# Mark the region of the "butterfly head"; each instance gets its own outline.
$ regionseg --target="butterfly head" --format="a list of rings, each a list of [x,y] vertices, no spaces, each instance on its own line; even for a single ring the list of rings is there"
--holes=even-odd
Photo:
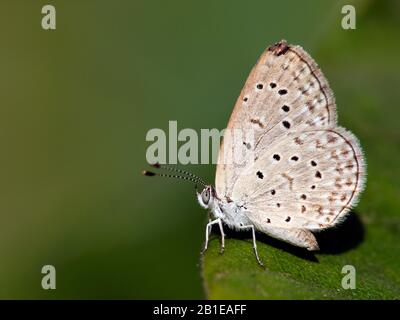
[[[209,185],[205,185],[203,189],[201,193],[200,193],[196,191],[197,199],[201,207],[203,207],[205,209],[211,208],[217,198],[216,193],[216,192],[213,186]]]

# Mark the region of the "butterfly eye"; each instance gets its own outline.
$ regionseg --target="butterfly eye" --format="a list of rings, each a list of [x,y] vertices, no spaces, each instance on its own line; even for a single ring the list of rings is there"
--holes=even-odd
[[[210,194],[209,190],[204,190],[202,193],[202,199],[204,204],[208,204],[210,200]]]

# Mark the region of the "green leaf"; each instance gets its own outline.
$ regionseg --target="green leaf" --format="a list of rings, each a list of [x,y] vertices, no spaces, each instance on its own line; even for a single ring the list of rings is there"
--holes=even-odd
[[[235,237],[226,240],[226,249],[224,254],[219,253],[220,244],[218,237],[213,237],[203,260],[203,275],[207,297],[211,299],[391,299],[400,297],[400,270],[398,262],[400,251],[398,245],[398,233],[386,230],[384,226],[371,227],[372,221],[368,223],[359,221],[356,214],[352,213],[347,221],[340,227],[317,235],[321,248],[321,252],[314,254],[305,250],[288,245],[258,233],[258,249],[262,260],[266,266],[265,270],[257,264],[252,247],[251,234],[247,233],[248,239],[240,239],[237,233],[229,232],[230,237]],[[342,279],[348,273],[342,273],[342,268],[347,265],[353,265],[356,270],[356,290],[344,289],[342,285]],[[367,226],[369,241],[364,241],[364,230],[363,225]]]

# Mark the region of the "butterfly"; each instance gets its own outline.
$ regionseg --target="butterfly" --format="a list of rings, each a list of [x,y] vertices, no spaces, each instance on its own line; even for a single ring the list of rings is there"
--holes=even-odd
[[[220,147],[215,186],[208,185],[201,179],[186,171],[156,164],[157,168],[162,168],[184,174],[184,176],[160,174],[146,171],[146,175],[170,176],[191,180],[204,186],[201,192],[196,191],[197,200],[202,208],[209,210],[211,218],[206,227],[204,252],[207,248],[212,225],[218,225],[221,232],[221,252],[225,246],[224,224],[232,229],[252,231],[254,254],[259,264],[263,265],[257,250],[256,231],[263,233],[280,240],[311,251],[320,250],[314,233],[336,226],[344,221],[351,208],[355,206],[366,182],[366,163],[358,139],[350,132],[337,124],[336,106],[333,93],[317,64],[305,50],[299,46],[289,44],[283,40],[268,47],[262,54],[253,68],[236,102]],[[251,139],[245,134],[233,139],[228,132],[236,131],[251,133]],[[229,153],[242,155],[240,161],[227,161]]]

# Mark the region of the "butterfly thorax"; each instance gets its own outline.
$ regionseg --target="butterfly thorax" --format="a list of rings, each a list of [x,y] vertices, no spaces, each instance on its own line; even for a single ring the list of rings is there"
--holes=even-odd
[[[214,187],[210,185],[206,185],[200,194],[196,191],[198,201],[201,207],[208,210],[211,214],[213,218],[217,219],[221,219],[227,226],[233,229],[240,229],[240,227],[247,226],[252,224],[249,219],[247,215],[247,209],[244,203],[230,198],[226,196],[219,196],[216,191]]]
[[[246,210],[245,206],[241,203],[234,201],[230,199],[228,200],[224,200],[217,198],[214,199],[214,204],[210,207],[210,211],[215,218],[220,218],[228,227],[232,229],[239,230],[241,226],[246,226],[251,224],[246,214]]]

